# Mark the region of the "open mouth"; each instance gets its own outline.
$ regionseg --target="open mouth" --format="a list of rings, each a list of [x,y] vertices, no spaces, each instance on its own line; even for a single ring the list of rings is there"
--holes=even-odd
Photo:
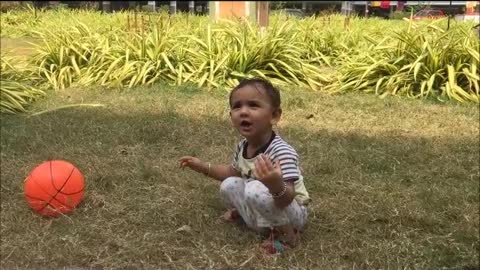
[[[252,125],[252,123],[246,120],[242,120],[240,123],[240,127],[244,128],[248,128],[247,129],[251,127]]]

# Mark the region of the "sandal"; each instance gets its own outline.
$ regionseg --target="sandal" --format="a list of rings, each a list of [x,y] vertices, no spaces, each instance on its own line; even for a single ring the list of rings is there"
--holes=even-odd
[[[286,242],[279,239],[278,238],[278,231],[277,231],[272,228],[271,227],[270,235],[268,239],[264,242],[261,244],[261,248],[268,254],[271,255],[276,254],[280,254],[287,250],[291,248],[291,246],[287,243]]]

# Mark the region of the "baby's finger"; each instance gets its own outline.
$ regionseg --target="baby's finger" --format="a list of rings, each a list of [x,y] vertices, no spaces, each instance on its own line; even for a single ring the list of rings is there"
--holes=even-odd
[[[275,166],[274,170],[281,174],[283,174],[282,169],[280,163],[280,162],[277,158],[275,161]]]
[[[269,174],[272,170],[273,172],[273,166],[270,161],[268,157],[263,154],[261,154],[259,158],[260,159],[259,164],[261,164],[262,169],[262,173],[266,174],[264,175]]]
[[[190,156],[184,156],[179,159],[180,160],[189,160],[193,158]]]
[[[266,168],[265,163],[261,158],[257,158],[255,162],[255,168],[258,173],[260,177],[266,174],[267,173],[267,169]]]
[[[264,161],[266,169],[269,171],[273,170],[274,168],[270,160],[270,158],[265,155],[262,154],[262,157]]]
[[[279,159],[276,159],[274,164],[275,168],[280,168],[280,163]]]

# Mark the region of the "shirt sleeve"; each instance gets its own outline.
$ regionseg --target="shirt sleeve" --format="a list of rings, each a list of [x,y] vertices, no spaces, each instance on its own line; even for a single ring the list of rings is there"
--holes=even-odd
[[[295,181],[299,179],[301,174],[298,163],[298,156],[294,150],[288,147],[279,147],[273,157],[273,160],[279,160],[280,165],[282,173],[283,181]]]
[[[295,181],[299,179],[300,177],[300,172],[298,166],[298,160],[295,158],[285,158],[281,160],[280,161],[280,165],[282,173],[282,178],[283,176],[284,181]]]

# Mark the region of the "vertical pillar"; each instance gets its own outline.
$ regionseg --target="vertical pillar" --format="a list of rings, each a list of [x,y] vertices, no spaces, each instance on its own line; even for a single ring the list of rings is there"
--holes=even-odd
[[[342,1],[341,8],[341,13],[344,15],[348,15],[346,16],[350,15],[351,10],[352,6],[351,8],[351,2],[349,1]]]
[[[369,1],[365,1],[366,5],[365,3],[365,17],[369,17],[369,10],[368,5],[369,7]]]
[[[191,13],[195,13],[195,1],[189,1],[189,12]]]
[[[256,18],[258,23],[261,28],[262,29],[266,29],[267,26],[268,28],[269,18],[269,2],[265,1],[259,1],[257,2],[256,3],[257,14]]]
[[[307,7],[307,2],[306,1],[302,1],[302,10],[305,14],[306,13]]]
[[[148,6],[150,6],[152,11],[156,11],[156,1],[148,1]]]
[[[213,15],[215,20],[218,20],[220,16],[219,17],[220,13],[220,2],[218,1],[212,1],[212,6],[210,6],[210,11]],[[212,11],[213,8],[213,13]]]
[[[170,1],[170,14],[176,14],[177,8],[177,1]]]
[[[109,1],[102,1],[102,10],[106,12],[111,12],[111,2]]]

